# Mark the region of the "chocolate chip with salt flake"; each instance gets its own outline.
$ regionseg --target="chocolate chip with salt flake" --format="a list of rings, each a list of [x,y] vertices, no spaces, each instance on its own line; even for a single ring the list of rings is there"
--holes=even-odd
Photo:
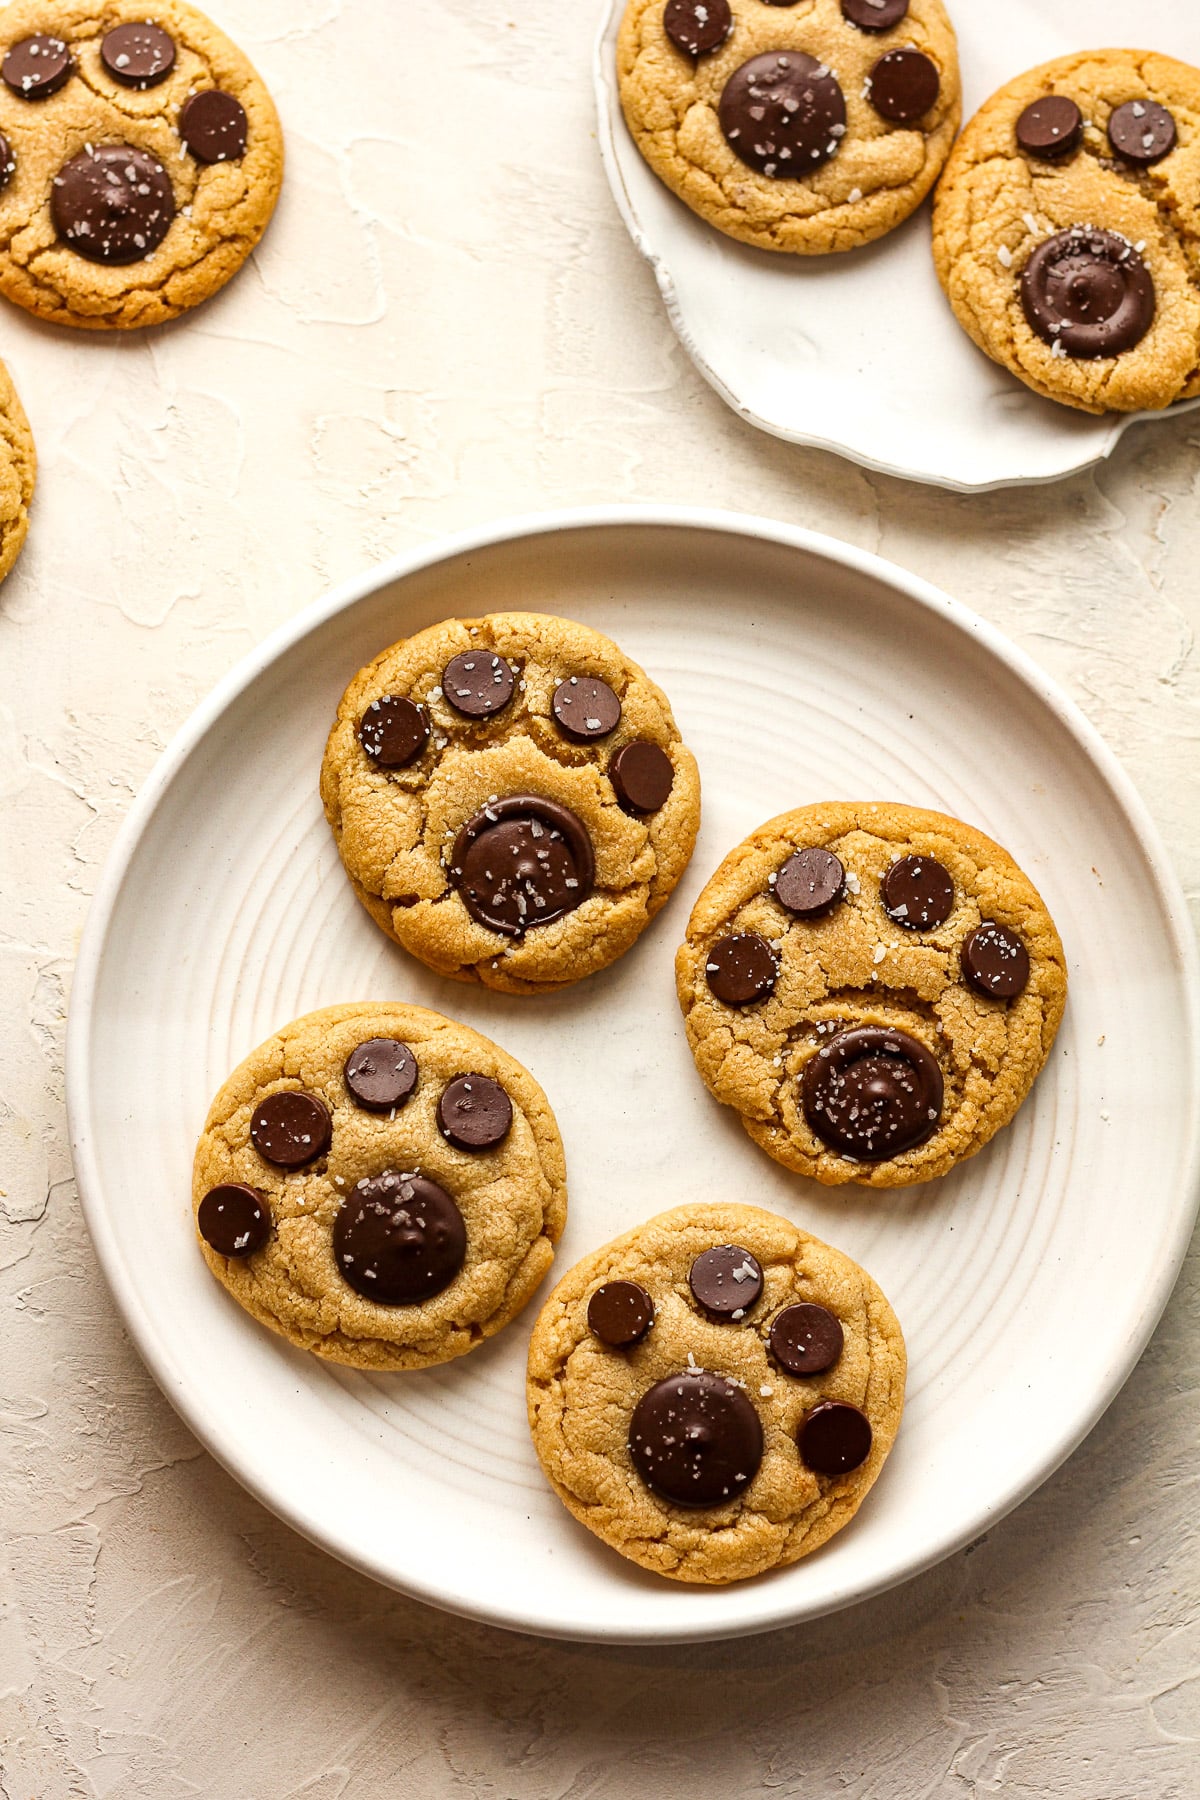
[[[940,77],[937,67],[927,55],[913,48],[903,47],[885,53],[872,68],[869,79],[869,100],[875,111],[888,122],[903,125],[913,124],[930,111],[940,95]]]
[[[507,1136],[513,1123],[513,1108],[510,1098],[500,1083],[481,1073],[468,1073],[451,1081],[440,1096],[437,1107],[437,1122],[442,1134],[453,1147],[465,1152],[481,1152],[496,1148]]]
[[[802,51],[770,52],[755,56],[735,71],[726,84],[718,105],[719,122],[725,138],[738,157],[750,167],[773,179],[803,179],[834,157],[846,130],[845,94],[828,66]]]
[[[404,697],[387,695],[371,702],[362,715],[358,728],[358,737],[364,751],[378,766],[385,768],[408,767],[422,753],[430,734],[429,716],[425,707]]]
[[[1150,167],[1161,161],[1175,148],[1178,136],[1176,122],[1168,109],[1153,101],[1145,99],[1128,102],[1115,109],[1108,123],[1108,138],[1114,154],[1121,160],[1135,167]]]
[[[890,30],[905,18],[909,10],[909,0],[841,0],[841,8],[844,18],[864,32],[881,33]]]
[[[775,1359],[784,1370],[796,1376],[807,1376],[823,1372],[833,1366],[841,1355],[844,1343],[843,1327],[837,1317],[826,1307],[812,1303],[796,1303],[783,1309],[772,1322],[769,1335],[770,1349]]]
[[[16,166],[16,161],[9,141],[4,134],[0,132],[0,191],[6,186],[15,172]]]
[[[65,40],[50,34],[33,34],[13,44],[6,53],[0,68],[3,79],[12,92],[21,98],[31,101],[42,100],[52,95],[64,86],[74,71],[74,62]]]
[[[802,1462],[815,1473],[832,1476],[848,1473],[861,1466],[871,1454],[873,1435],[869,1419],[859,1408],[846,1402],[828,1401],[817,1406],[807,1415],[798,1432],[798,1445]]]
[[[101,42],[100,56],[104,67],[113,79],[124,86],[144,90],[159,84],[169,75],[176,62],[176,46],[170,35],[158,25],[149,21],[125,22],[108,31]]]
[[[894,922],[913,932],[935,929],[949,917],[954,905],[954,885],[950,874],[940,862],[931,857],[910,855],[897,859],[887,870],[881,883],[881,895],[885,910]]]
[[[315,1161],[329,1149],[332,1138],[332,1121],[328,1108],[318,1096],[303,1090],[280,1090],[265,1097],[256,1107],[251,1120],[250,1135],[253,1145],[263,1159],[279,1167],[290,1169],[303,1167]]]
[[[737,933],[718,940],[709,951],[706,962],[706,975],[709,988],[719,1001],[732,1006],[744,1006],[768,997],[776,985],[779,969],[776,953],[764,938],[756,933]]]
[[[682,53],[694,58],[714,52],[726,41],[732,29],[733,21],[729,0],[668,0],[663,17],[664,30],[671,41]]]
[[[983,997],[1007,1001],[1019,996],[1027,987],[1031,972],[1030,956],[1022,939],[1014,932],[992,920],[986,920],[974,929],[964,941],[961,952],[961,965],[964,978],[969,986]]]
[[[788,911],[798,917],[816,917],[826,915],[844,898],[845,882],[844,866],[836,855],[824,848],[811,847],[800,850],[790,857],[779,871],[772,885],[773,896]]]
[[[872,1163],[885,1161],[927,1141],[938,1129],[944,1097],[944,1081],[938,1062],[926,1045],[901,1029],[864,1026],[840,1032],[806,1061],[800,1082],[804,1116],[815,1135],[825,1144],[850,1160]]]
[[[70,160],[54,179],[51,192],[51,213],[58,236],[78,254],[93,263],[124,266],[150,256],[164,240],[177,212],[171,182],[160,162],[139,148],[111,143],[82,151]]]
[[[591,839],[579,818],[566,807],[538,795],[520,794],[491,801],[460,829],[451,852],[450,878],[472,918],[489,929],[514,939],[537,926],[548,924],[579,907],[592,892],[595,865]]]
[[[373,1038],[359,1044],[345,1060],[343,1075],[348,1090],[357,1107],[372,1113],[389,1112],[404,1105],[416,1088],[419,1068],[414,1054],[406,1044],[395,1039]]]
[[[457,654],[448,661],[442,673],[442,689],[444,697],[453,709],[465,717],[479,719],[491,717],[503,709],[512,698],[516,679],[508,662],[492,651],[472,650]]]
[[[197,1224],[201,1237],[219,1254],[233,1258],[249,1256],[262,1248],[270,1236],[271,1223],[270,1214],[262,1195],[250,1185],[238,1183],[223,1183],[209,1190],[202,1199],[197,1214]]]
[[[741,1386],[709,1370],[687,1369],[657,1382],[639,1399],[631,1418],[627,1445],[637,1474],[653,1492],[676,1505],[692,1508],[719,1506],[740,1495],[757,1474],[763,1455],[763,1431],[757,1412]]]
[[[620,699],[608,684],[598,678],[583,676],[569,678],[558,685],[552,698],[551,709],[558,726],[567,737],[578,743],[587,743],[610,735],[620,722],[622,711]]]
[[[1119,234],[1091,227],[1074,227],[1046,239],[1031,254],[1021,274],[1020,291],[1025,319],[1034,333],[1054,348],[1054,353],[1085,361],[1113,357],[1134,348],[1148,334],[1157,313],[1155,282],[1137,249]]]
[[[701,1253],[692,1263],[689,1274],[689,1285],[694,1298],[707,1315],[716,1320],[737,1322],[756,1304],[763,1290],[763,1271],[757,1259],[740,1245],[719,1245]]]
[[[465,1221],[455,1201],[439,1183],[420,1173],[386,1169],[377,1176],[361,1180],[344,1200],[333,1225],[333,1249],[338,1268],[347,1284],[359,1294],[384,1306],[416,1305],[447,1289],[461,1270],[466,1257],[467,1237]]]
[[[245,153],[248,139],[248,119],[242,103],[233,95],[218,89],[207,89],[188,97],[180,111],[178,125],[180,136],[187,149],[196,160],[208,165],[240,159]]]
[[[674,782],[674,768],[670,758],[657,744],[644,740],[633,740],[620,748],[610,760],[607,772],[622,809],[633,814],[648,814],[658,811],[669,798]]]
[[[615,1280],[603,1284],[593,1292],[588,1303],[587,1316],[589,1331],[609,1348],[629,1348],[644,1340],[653,1323],[655,1310],[651,1297],[640,1284],[626,1280]]]
[[[1079,105],[1064,95],[1047,95],[1028,104],[1018,118],[1015,129],[1018,144],[1022,151],[1038,160],[1052,162],[1062,161],[1078,148],[1083,136],[1083,120]]]

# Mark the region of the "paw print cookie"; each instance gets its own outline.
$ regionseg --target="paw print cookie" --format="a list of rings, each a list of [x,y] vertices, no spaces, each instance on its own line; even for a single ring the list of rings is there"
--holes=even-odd
[[[212,1272],[250,1314],[295,1345],[338,1363],[382,1371],[424,1368],[463,1355],[506,1325],[526,1305],[550,1266],[566,1217],[565,1169],[560,1136],[545,1094],[523,1066],[479,1033],[423,1008],[380,1003],[336,1006],[295,1020],[254,1051],[228,1079],[213,1102],[194,1158],[193,1205],[200,1247]]]
[[[770,1213],[744,1205],[696,1205],[661,1214],[581,1261],[558,1283],[535,1324],[528,1359],[527,1399],[534,1446],[553,1489],[578,1521],[623,1555],[656,1573],[684,1582],[722,1584],[760,1574],[808,1555],[849,1523],[879,1475],[901,1422],[906,1371],[906,1351],[897,1318],[875,1282],[850,1258]]]
[[[939,277],[959,322],[982,350],[1039,394],[1087,412],[1154,410],[1200,392],[1200,225],[1195,199],[1200,173],[1200,70],[1153,52],[1107,50],[1066,56],[1023,75],[991,97],[967,126],[947,166],[934,205],[934,256]]]
[[[974,829],[942,814],[898,805],[828,803],[787,812],[759,829],[725,859],[697,900],[676,963],[677,991],[698,1072],[716,1099],[736,1109],[748,1134],[778,1162],[828,1185],[904,1186],[934,1179],[983,1147],[1016,1113],[1049,1055],[1065,1006],[1067,979],[1061,939],[1037,891],[1005,851]]]
[[[0,292],[41,319],[91,329],[140,327],[169,320],[211,296],[237,271],[259,240],[276,205],[283,169],[282,135],[272,100],[248,59],[206,16],[181,0],[103,0],[99,5],[80,0],[18,0],[4,9],[0,31]]]
[[[629,948],[669,897],[692,855],[699,819],[699,776],[662,692],[611,640],[581,625],[541,614],[502,613],[475,620],[447,620],[387,649],[349,684],[328,741],[320,782],[325,809],[354,890],[380,927],[436,972],[515,994],[548,991],[605,968]]]
[[[948,156],[962,114],[956,38],[940,0],[629,0],[618,42],[618,80],[625,117],[638,149],[661,180],[700,217],[732,237],[760,248],[806,255],[848,250],[879,238],[908,218],[932,188]]]
[[[0,362],[0,582],[10,573],[24,544],[29,525],[29,509],[35,485],[37,464],[34,442],[27,417],[7,369]]]

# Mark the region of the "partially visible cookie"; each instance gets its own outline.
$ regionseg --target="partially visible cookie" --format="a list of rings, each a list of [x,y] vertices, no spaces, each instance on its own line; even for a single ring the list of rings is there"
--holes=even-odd
[[[1200,69],[1152,52],[1118,49],[1075,53],[1025,73],[990,98],[964,130],[939,186],[935,203],[933,248],[937,272],[959,322],[984,352],[1041,395],[1087,412],[1154,410],[1200,391]]]
[[[203,14],[183,0],[160,0],[148,13],[145,0],[15,0],[3,10],[0,32],[0,292],[40,318],[88,329],[140,327],[167,321],[211,296],[239,269],[262,235],[278,197],[283,167],[283,140],[272,99],[247,57]]]
[[[694,1204],[659,1215],[585,1258],[561,1280],[540,1312],[529,1347],[527,1398],[534,1445],[549,1481],[575,1518],[625,1557],[675,1580],[716,1585],[753,1576],[808,1555],[850,1522],[878,1476],[898,1430],[905,1396],[906,1354],[898,1320],[876,1283],[851,1259],[773,1214],[748,1206]]]
[[[10,573],[23,545],[28,531],[28,511],[33,495],[37,469],[36,450],[28,420],[7,368],[0,362],[0,582]]]
[[[560,1136],[546,1096],[525,1067],[478,1032],[425,1009],[390,1002],[335,1006],[294,1020],[253,1052],[227,1080],[213,1102],[195,1156],[192,1198],[200,1246],[211,1271],[250,1314],[297,1346],[335,1362],[376,1370],[416,1370],[463,1355],[506,1325],[526,1304],[549,1268],[566,1216],[565,1168]]]
[[[512,993],[548,992],[602,969],[626,951],[668,899],[692,855],[699,819],[699,783],[695,760],[683,744],[665,694],[611,640],[590,628],[552,616],[514,612],[443,621],[384,651],[350,682],[328,740],[320,781],[325,810],[355,892],[378,924],[413,955],[441,974]]]
[[[830,1186],[853,1182],[885,1189],[931,1180],[980,1150],[1016,1113],[1049,1055],[1065,1006],[1067,979],[1062,943],[1039,893],[1006,852],[974,828],[942,814],[899,805],[828,803],[798,809],[770,821],[728,855],[698,898],[676,960],[677,991],[697,1069],[716,1099],[736,1109],[748,1134],[779,1163]]]
[[[617,46],[619,89],[626,120],[637,147],[656,174],[700,217],[735,239],[761,248],[806,255],[848,250],[883,236],[908,218],[930,191],[948,155],[962,114],[955,33],[941,0],[681,0],[629,0]]]

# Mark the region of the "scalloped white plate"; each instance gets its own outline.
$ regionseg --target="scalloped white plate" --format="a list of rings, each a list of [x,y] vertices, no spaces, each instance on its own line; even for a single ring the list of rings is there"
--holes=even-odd
[[[506,522],[385,565],[309,609],[241,663],[184,727],[137,798],[95,895],[73,984],[67,1084],[75,1162],[87,1220],[118,1305],[150,1369],[202,1442],[271,1509],[346,1562],[433,1604],[521,1630],[611,1641],[695,1639],[759,1631],[841,1607],[895,1584],[965,1544],[1030,1492],[1080,1441],[1131,1370],[1172,1288],[1195,1214],[1199,1096],[1194,950],[1181,895],[1141,806],[1108,751],[1050,680],[981,620],[911,575],[833,541],[763,520],[702,511],[631,509]],[[897,1307],[911,1349],[909,1404],[895,1453],[856,1521],[819,1554],[779,1574],[723,1590],[690,1590],[637,1571],[575,1524],[543,1483],[526,1431],[522,1374],[531,1313],[471,1356],[427,1374],[373,1377],[319,1363],[253,1324],[211,1277],[194,1244],[189,1203],[191,1152],[211,1095],[234,1064],[278,1024],[315,1006],[375,997],[406,998],[462,1017],[525,1060],[551,1095],[567,1145],[571,1211],[558,1269],[671,1203],[730,1195],[778,1209],[865,1262]],[[720,857],[747,831],[785,806],[835,796],[894,798],[964,815],[1008,846],[1041,886],[1066,941],[1073,982],[1067,1020],[1050,1064],[1012,1128],[949,1179],[892,1198],[818,1188],[771,1163],[703,1090],[686,1049],[672,986],[672,957],[693,898]],[[515,605],[560,612],[608,630],[665,685],[703,773],[704,815],[698,851],[678,895],[635,949],[605,974],[556,996],[514,1000],[435,978],[384,939],[352,897],[320,810],[316,780],[326,730],[346,680],[383,645],[440,617]]]
[[[871,469],[964,492],[1057,479],[1109,457],[1129,425],[1190,411],[1199,401],[1182,402],[1168,412],[1092,417],[1042,399],[979,352],[953,318],[935,276],[930,249],[929,203],[888,238],[861,250],[829,257],[793,258],[742,246],[700,221],[656,179],[634,146],[617,95],[615,45],[626,0],[609,0],[594,52],[601,154],[617,205],[636,245],[653,269],[672,324],[697,369],[740,416],[776,437],[837,452]],[[1200,7],[1180,0],[1142,0],[1131,19],[1128,0],[1006,0],[1001,12],[977,0],[948,0],[959,36],[966,119],[995,90],[1030,66],[1077,49],[1135,41],[1200,64]]]

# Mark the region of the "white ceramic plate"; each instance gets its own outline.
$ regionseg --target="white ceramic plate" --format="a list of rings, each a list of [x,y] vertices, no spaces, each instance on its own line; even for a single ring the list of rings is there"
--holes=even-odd
[[[512,522],[394,562],[307,611],[241,664],[184,728],[139,796],[95,896],[75,979],[67,1056],[73,1150],[87,1219],[118,1304],[150,1369],[202,1442],[271,1509],[347,1562],[434,1604],[520,1629],[585,1639],[672,1640],[749,1633],[835,1609],[896,1583],[965,1544],[1030,1492],[1078,1443],[1130,1372],[1170,1293],[1196,1202],[1197,1029],[1191,940],[1181,897],[1141,806],[1107,751],[1054,684],[980,620],[936,591],[871,556],[784,525],[716,513],[630,509]],[[532,1069],[552,1096],[567,1147],[571,1213],[558,1268],[670,1204],[732,1197],[776,1208],[865,1262],[895,1304],[910,1343],[910,1400],[896,1451],[858,1519],[827,1548],[786,1572],[724,1590],[690,1590],[638,1572],[574,1523],[544,1485],[526,1433],[522,1372],[531,1314],[467,1359],[421,1375],[374,1377],[321,1365],[255,1325],[211,1278],[194,1244],[188,1199],[192,1148],[212,1093],[235,1063],[279,1023],[329,1002],[398,997],[443,1009],[494,1036]],[[894,1197],[821,1189],[771,1164],[703,1090],[684,1044],[670,965],[693,898],[724,852],[779,809],[825,797],[877,797],[945,808],[997,835],[1041,886],[1068,946],[1073,998],[1051,1063],[1014,1126],[952,1178]],[[609,631],[666,686],[705,781],[702,838],[682,890],[633,952],[605,975],[547,999],[508,999],[433,977],[382,937],[352,898],[321,814],[315,783],[326,730],[345,681],[384,644],[444,616],[515,606],[560,612]]]
[[[626,0],[609,0],[594,54],[600,146],[614,197],[635,243],[653,268],[673,326],[698,369],[740,416],[776,436],[838,452],[870,468],[965,492],[1056,479],[1109,456],[1134,416],[1092,417],[1041,399],[979,352],[957,324],[941,292],[930,253],[929,205],[881,242],[846,255],[806,258],[782,256],[740,245],[699,220],[659,182],[637,152],[623,119],[617,92],[615,44]],[[1182,0],[1142,0],[1133,13],[1127,0],[1005,0],[1001,8],[974,0],[948,0],[959,37],[966,119],[995,90],[1030,66],[1075,50],[1131,41],[1200,64],[1200,7]]]

